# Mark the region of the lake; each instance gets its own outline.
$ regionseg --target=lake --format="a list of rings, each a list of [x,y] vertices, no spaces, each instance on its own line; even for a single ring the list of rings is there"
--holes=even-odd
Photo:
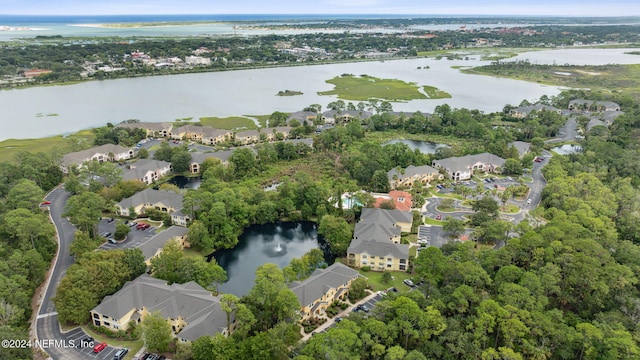
[[[416,149],[425,154],[433,154],[440,148],[444,147],[448,147],[448,145],[416,140],[392,140],[382,144],[385,145],[397,143],[403,143],[413,150],[417,150]]]
[[[311,104],[322,104],[324,109],[328,103],[337,100],[337,96],[320,96],[316,92],[330,90],[334,87],[324,81],[344,73],[365,74],[381,78],[392,78],[436,87],[451,94],[451,99],[424,99],[392,104],[395,111],[416,112],[432,112],[437,105],[448,104],[454,108],[478,109],[487,112],[501,111],[506,104],[518,104],[524,99],[535,102],[541,95],[553,96],[559,94],[560,88],[523,81],[462,73],[451,66],[476,66],[490,63],[477,60],[437,60],[432,58],[301,66],[147,77],[85,82],[73,85],[37,87],[0,91],[0,123],[8,124],[0,135],[0,140],[11,138],[36,138],[74,132],[79,130],[132,119],[151,122],[168,121],[188,117],[251,115],[271,114],[275,111],[292,112],[300,110]],[[640,56],[622,54],[625,49],[588,49],[597,55],[610,50],[612,55],[601,61],[605,63],[626,63],[632,59],[640,64]],[[557,64],[579,59],[571,50],[559,50],[552,53]],[[302,91],[303,95],[286,97],[276,96],[283,89]],[[519,56],[539,56],[540,52],[527,53]],[[589,58],[588,53],[581,53],[584,58]]]
[[[330,264],[334,261],[329,255],[328,247],[324,241],[318,237],[316,224],[312,222],[286,222],[282,223],[249,226],[239,238],[239,242],[235,248],[216,252],[212,255],[216,260],[227,272],[229,280],[225,283],[219,286],[219,292],[230,293],[240,296],[246,295],[253,286],[255,278],[255,273],[258,267],[266,263],[273,263],[281,267],[287,266],[292,258],[300,258],[311,249],[318,248],[324,250],[326,262]]]
[[[559,154],[560,155],[567,155],[582,152],[583,148],[579,145],[571,144],[566,144],[564,145],[552,148],[551,151],[553,151]]]
[[[187,177],[180,175],[174,177],[166,182],[172,184],[182,189],[198,189],[202,181],[201,177]]]

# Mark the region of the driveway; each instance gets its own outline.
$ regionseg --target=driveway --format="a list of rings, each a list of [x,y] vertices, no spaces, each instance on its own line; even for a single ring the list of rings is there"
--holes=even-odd
[[[101,249],[110,250],[122,248],[138,248],[145,242],[156,234],[156,227],[153,226],[146,230],[139,230],[134,227],[129,228],[131,229],[127,236],[126,240],[120,241],[116,244],[113,244],[106,242],[100,246]],[[108,222],[108,219],[103,219],[98,226],[99,233],[108,232],[115,233],[115,227],[119,220],[116,220],[112,222]]]

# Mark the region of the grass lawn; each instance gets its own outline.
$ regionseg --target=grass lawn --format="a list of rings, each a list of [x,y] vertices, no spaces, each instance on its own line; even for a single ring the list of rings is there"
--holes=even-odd
[[[520,208],[520,207],[514,204],[508,204],[504,207],[500,206],[500,211],[501,213],[510,214],[515,214],[519,212]]]
[[[462,70],[463,72],[477,74],[496,76],[541,83],[556,86],[576,88],[588,88],[594,91],[609,93],[611,89],[619,89],[622,93],[627,94],[637,99],[640,98],[640,64],[620,65],[576,66],[564,66],[525,64],[510,65],[503,64],[499,65],[490,65]]]
[[[432,218],[426,217],[424,217],[424,223],[428,225],[430,225],[443,226],[444,222],[442,221],[436,220]]]
[[[256,118],[258,121],[260,125],[260,127],[264,128],[267,127],[267,122],[268,118],[272,115],[246,115],[247,117]]]
[[[93,144],[94,134],[89,130],[84,130],[68,136],[58,136],[35,139],[8,139],[0,142],[0,157],[5,161],[13,162],[16,155],[21,152],[28,151],[32,153],[42,152],[45,153],[50,153],[55,149],[62,151],[64,153],[88,148]]]
[[[237,116],[233,116],[231,117],[222,118],[218,117],[200,117],[200,123],[204,126],[210,126],[214,128],[232,130],[238,128],[257,129],[256,124],[252,120],[245,117]]]
[[[319,95],[336,95],[341,99],[348,100],[365,101],[372,98],[391,101],[406,101],[416,99],[424,99],[427,97],[418,91],[418,86],[414,83],[410,83],[395,79],[382,79],[364,75],[360,76],[344,75],[325,81],[334,85],[335,89],[330,91],[318,92]]]
[[[523,176],[519,178],[521,179],[525,182],[533,182],[533,178],[527,176]]]
[[[411,277],[411,275],[405,272],[391,272],[393,279],[388,283],[383,283],[382,278],[384,272],[371,271],[365,272],[360,269],[357,269],[361,275],[367,277],[369,282],[373,287],[373,291],[378,291],[385,290],[391,287],[395,287],[401,293],[407,292],[410,288],[402,282],[402,281]]]
[[[89,328],[89,326],[82,326],[82,328],[89,336],[93,337],[96,343],[105,342],[109,345],[120,348],[123,347],[130,349],[125,359],[133,359],[135,355],[143,346],[143,341],[141,337],[139,340],[133,341],[121,341],[114,339],[108,337],[102,334],[96,332]]]
[[[423,86],[423,89],[430,99],[435,99],[452,98],[451,94],[448,93],[437,88],[430,86]]]

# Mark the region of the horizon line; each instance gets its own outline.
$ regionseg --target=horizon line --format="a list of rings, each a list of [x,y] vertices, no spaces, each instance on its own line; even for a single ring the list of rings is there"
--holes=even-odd
[[[459,14],[437,13],[429,14],[425,13],[421,14],[389,13],[326,13],[322,14],[312,13],[208,13],[204,14],[200,13],[159,13],[155,14],[151,13],[141,14],[132,13],[128,14],[119,14],[115,13],[111,14],[95,14],[93,13],[81,14],[5,14],[0,13],[0,16],[23,16],[27,17],[46,16],[50,17],[69,16],[97,16],[101,17],[110,16],[221,16],[238,15],[249,16],[253,15],[268,16],[293,16],[300,15],[317,17],[322,16],[374,16],[378,17],[389,16],[426,17],[433,16],[451,16],[458,17],[462,16],[471,17],[523,17],[528,18],[532,17],[567,18],[640,18],[640,15],[571,15],[527,14]]]

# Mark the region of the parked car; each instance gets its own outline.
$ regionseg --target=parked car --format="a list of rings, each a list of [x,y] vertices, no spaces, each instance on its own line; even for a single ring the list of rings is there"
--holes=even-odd
[[[114,360],[121,360],[125,357],[129,350],[126,348],[121,348],[123,349],[119,349],[114,356]]]
[[[134,221],[130,222],[128,225],[131,227],[133,227],[137,225],[138,223]]]
[[[112,244],[117,244],[117,241],[113,238],[108,238],[108,242]]]
[[[358,309],[359,308],[363,311],[368,313],[370,310],[370,309],[367,305],[363,304],[359,304],[361,305],[358,305]]]
[[[342,318],[340,317],[336,317],[334,321],[337,323],[341,322],[342,320]]]
[[[139,223],[138,225],[137,223],[136,229],[141,230],[145,230],[149,228],[151,226],[147,223]]]
[[[536,157],[534,160],[534,161],[539,163],[543,161],[545,159],[541,157]]]
[[[395,287],[393,287],[388,290],[395,293],[399,292],[398,291]]]
[[[402,281],[405,282],[403,283],[410,287],[414,287],[415,285],[410,279],[406,279]]]
[[[115,219],[112,217],[108,219],[107,222],[110,223],[114,221]]]
[[[52,203],[49,201],[44,201],[39,205],[43,206],[45,205],[49,205]]]
[[[442,215],[438,214],[439,215],[436,215],[435,219],[438,220],[442,220]]]
[[[526,203],[529,204],[533,203],[532,202],[532,199],[527,199]]]
[[[106,342],[102,342],[94,346],[93,351],[95,353],[99,353],[104,350],[107,346]]]
[[[100,237],[101,236],[106,238],[112,235],[112,233],[107,231],[108,232],[106,232],[101,233]]]

